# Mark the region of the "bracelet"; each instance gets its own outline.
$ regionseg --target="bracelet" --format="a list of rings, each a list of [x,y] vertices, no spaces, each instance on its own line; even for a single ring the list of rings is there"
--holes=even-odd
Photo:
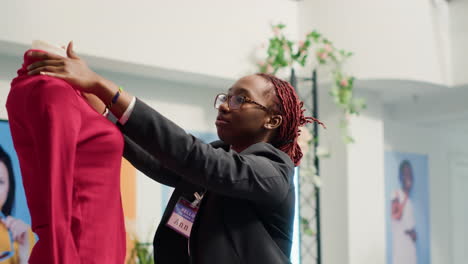
[[[112,109],[111,108],[117,101],[120,95],[123,90],[124,89],[120,86],[119,85],[119,89],[112,99],[111,101],[107,106],[108,109]]]

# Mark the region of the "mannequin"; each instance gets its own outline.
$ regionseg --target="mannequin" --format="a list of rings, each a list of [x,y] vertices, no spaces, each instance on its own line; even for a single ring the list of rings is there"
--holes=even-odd
[[[18,71],[18,76],[13,81],[6,103],[14,145],[18,154],[28,206],[30,210],[32,222],[32,230],[38,235],[39,239],[32,251],[29,264],[47,263],[54,264],[92,264],[96,263],[123,264],[125,257],[125,234],[123,214],[120,193],[120,169],[123,150],[123,138],[118,128],[104,117],[100,109],[90,107],[86,95],[79,92],[66,82],[49,76],[28,76],[26,67],[35,61],[25,55],[23,65]],[[62,49],[43,41],[33,41],[32,49],[66,56],[66,52]]]

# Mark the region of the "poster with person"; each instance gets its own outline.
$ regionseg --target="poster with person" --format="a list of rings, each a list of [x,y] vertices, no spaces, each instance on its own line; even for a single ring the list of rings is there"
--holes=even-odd
[[[8,123],[6,120],[0,120],[0,264],[19,263],[25,263],[29,257],[32,248],[35,242],[35,237],[31,230],[31,222],[22,182],[21,173],[17,156],[13,144]]]
[[[428,161],[427,156],[418,154],[395,152],[385,152],[385,198],[386,220],[387,250],[387,264],[430,264],[430,239],[429,216],[429,194]]]

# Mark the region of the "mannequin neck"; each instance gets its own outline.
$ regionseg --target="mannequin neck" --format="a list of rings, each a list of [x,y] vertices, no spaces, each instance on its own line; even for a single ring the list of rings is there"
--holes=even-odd
[[[67,57],[66,50],[64,50],[64,49],[54,45],[41,40],[34,40],[32,43],[32,49],[46,51],[44,52],[50,53],[64,57]]]

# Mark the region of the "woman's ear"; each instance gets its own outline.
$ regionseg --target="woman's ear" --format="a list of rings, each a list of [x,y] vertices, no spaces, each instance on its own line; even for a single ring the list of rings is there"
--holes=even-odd
[[[278,128],[282,123],[283,119],[281,115],[273,115],[269,116],[267,121],[264,125],[265,128],[271,130]]]

